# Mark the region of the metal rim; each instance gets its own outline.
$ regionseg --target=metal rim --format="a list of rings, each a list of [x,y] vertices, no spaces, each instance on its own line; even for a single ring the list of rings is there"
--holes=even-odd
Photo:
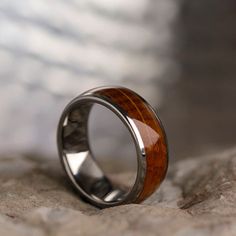
[[[142,190],[145,177],[146,173],[146,156],[144,146],[139,132],[135,124],[131,122],[133,121],[125,114],[126,113],[114,104],[100,97],[92,95],[90,90],[89,92],[83,94],[79,96],[73,100],[67,105],[62,114],[59,123],[57,131],[57,140],[59,156],[61,160],[63,166],[68,176],[72,183],[75,188],[83,198],[94,205],[101,208],[110,207],[134,202],[137,198]],[[69,164],[64,154],[63,148],[62,137],[63,124],[67,115],[71,111],[76,107],[79,108],[80,104],[86,102],[90,102],[99,104],[107,108],[116,114],[128,129],[134,141],[136,148],[137,158],[138,162],[138,166],[136,178],[134,186],[132,188],[124,199],[120,201],[108,203],[101,200],[93,197],[84,191],[78,184],[75,180],[75,177],[72,172]]]

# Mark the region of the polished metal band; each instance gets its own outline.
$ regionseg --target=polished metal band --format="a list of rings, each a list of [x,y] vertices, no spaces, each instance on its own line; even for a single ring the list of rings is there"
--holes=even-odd
[[[132,91],[124,88],[98,88],[87,92],[81,95],[68,104],[63,113],[59,122],[57,138],[59,154],[66,172],[74,186],[85,200],[98,207],[102,208],[131,203],[137,203],[143,200],[147,197],[157,188],[164,178],[167,168],[167,146],[164,131],[154,111],[145,101]],[[109,109],[117,115],[126,126],[130,132],[135,143],[138,163],[136,182],[130,191],[120,185],[113,183],[103,172],[97,164],[95,159],[90,150],[88,134],[88,121],[90,112],[94,104],[99,104]],[[141,112],[148,112],[147,116],[145,121],[145,115]],[[150,180],[156,176],[156,180],[152,181]],[[155,174],[153,170],[160,172]],[[148,163],[147,158],[151,159]],[[142,118],[142,122],[138,121]]]

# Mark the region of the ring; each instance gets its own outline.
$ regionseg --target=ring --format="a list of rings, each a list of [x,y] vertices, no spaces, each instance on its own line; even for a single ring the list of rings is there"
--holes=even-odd
[[[165,132],[160,120],[152,107],[142,98],[134,92],[126,88],[120,87],[103,87],[90,90],[77,97],[69,103],[63,112],[59,122],[57,133],[57,139],[59,155],[63,166],[72,184],[83,199],[95,206],[103,208],[132,203],[139,203],[150,197],[160,185],[166,176],[168,165],[168,153],[167,142]],[[135,143],[137,158],[137,173],[135,182],[130,190],[125,190],[120,187],[111,181],[97,164],[95,156],[93,156],[89,146],[88,129],[88,121],[90,112],[94,104],[99,104],[107,108],[117,115],[125,125],[129,131]]]

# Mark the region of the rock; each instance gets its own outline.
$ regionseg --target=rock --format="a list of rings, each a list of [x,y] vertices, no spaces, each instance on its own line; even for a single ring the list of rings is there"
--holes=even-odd
[[[194,158],[173,163],[166,180],[158,191],[144,203],[137,205],[133,204],[100,210],[80,200],[69,184],[58,160],[38,159],[22,156],[14,156],[0,159],[0,182],[1,186],[0,199],[0,235],[43,235],[110,235],[114,236],[123,235],[176,235],[180,236],[191,235],[236,235],[236,149],[216,155]]]

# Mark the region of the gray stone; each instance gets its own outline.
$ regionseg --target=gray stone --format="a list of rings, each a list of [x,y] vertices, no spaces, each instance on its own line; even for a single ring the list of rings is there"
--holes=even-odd
[[[0,235],[58,235],[113,235],[161,235],[165,236],[172,235],[184,236],[195,235],[236,235],[236,149],[216,155],[202,157],[180,161],[172,164],[167,179],[155,194],[142,204],[121,206],[103,210],[98,209],[80,200],[69,184],[60,166],[60,161],[20,156],[13,156],[6,158],[1,158],[0,173],[0,182],[1,186],[0,197]]]

